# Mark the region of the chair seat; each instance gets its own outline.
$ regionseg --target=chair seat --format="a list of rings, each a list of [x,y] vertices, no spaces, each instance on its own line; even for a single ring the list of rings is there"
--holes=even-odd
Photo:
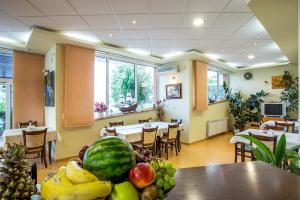
[[[251,152],[252,151],[251,146],[250,144],[245,144],[245,152]],[[236,148],[241,151],[241,147]]]
[[[161,139],[162,144],[163,143],[167,143],[168,141],[167,137],[163,136]],[[176,140],[176,138],[172,139],[169,139],[169,142],[175,142]]]

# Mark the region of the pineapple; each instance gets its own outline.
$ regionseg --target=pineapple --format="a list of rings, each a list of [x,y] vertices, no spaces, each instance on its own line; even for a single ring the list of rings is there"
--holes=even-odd
[[[26,159],[25,154],[25,147],[21,145],[15,144],[7,144],[7,150],[0,149],[0,200],[14,200],[20,199],[25,200],[30,198],[35,192],[35,187],[33,182],[31,178],[31,166],[30,162]]]

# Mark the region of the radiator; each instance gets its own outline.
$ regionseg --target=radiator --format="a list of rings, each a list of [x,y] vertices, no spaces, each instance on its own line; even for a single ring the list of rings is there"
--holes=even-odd
[[[226,118],[222,119],[216,120],[209,120],[207,123],[207,135],[208,137],[212,136],[228,131],[228,121],[227,123],[228,119]]]

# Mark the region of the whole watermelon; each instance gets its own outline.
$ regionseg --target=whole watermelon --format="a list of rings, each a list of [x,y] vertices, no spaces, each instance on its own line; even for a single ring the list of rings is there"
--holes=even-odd
[[[127,174],[130,169],[136,164],[135,155],[132,147],[130,143],[118,137],[112,136],[108,137],[104,137],[97,141],[87,149],[84,155],[83,162],[83,168],[89,171],[99,178],[99,180],[109,180],[114,183],[118,183],[123,181],[127,178]]]

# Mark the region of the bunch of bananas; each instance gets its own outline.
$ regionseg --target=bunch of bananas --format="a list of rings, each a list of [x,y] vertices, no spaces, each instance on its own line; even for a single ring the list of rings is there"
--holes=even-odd
[[[98,178],[91,173],[84,169],[79,166],[77,161],[72,160],[67,163],[67,166],[63,166],[59,168],[58,172],[53,178],[48,178],[42,182],[41,187],[41,195],[44,200],[91,200],[99,198],[104,198],[103,199],[111,193],[112,186],[111,182],[107,181],[99,181]]]

